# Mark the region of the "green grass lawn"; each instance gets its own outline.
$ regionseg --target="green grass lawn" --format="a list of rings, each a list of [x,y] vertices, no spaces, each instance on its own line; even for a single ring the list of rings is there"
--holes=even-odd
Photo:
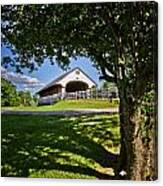
[[[28,177],[62,178],[84,178],[113,179],[113,171],[115,168],[119,150],[120,135],[119,130],[119,119],[118,115],[97,115],[74,117],[52,116],[9,116],[2,115],[2,148],[1,161],[2,169],[1,176]]]
[[[87,99],[87,100],[82,99],[80,100],[62,100],[57,102],[56,104],[52,105],[42,106],[18,107],[2,107],[2,110],[8,110],[25,111],[46,111],[61,110],[65,110],[82,109],[101,109],[110,108],[114,107],[114,108],[118,106],[118,104],[116,100],[112,101],[114,102],[110,102],[107,100],[103,100]]]

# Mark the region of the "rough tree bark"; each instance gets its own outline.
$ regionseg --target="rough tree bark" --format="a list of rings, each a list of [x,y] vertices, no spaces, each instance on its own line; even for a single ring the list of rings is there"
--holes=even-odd
[[[121,136],[121,144],[120,159],[119,164],[118,171],[123,170],[127,171],[127,179],[136,180],[153,180],[157,179],[157,143],[156,145],[157,139],[157,127],[156,112],[152,112],[142,113],[142,106],[144,102],[143,100],[136,107],[126,95],[126,89],[121,89],[120,94],[120,120],[121,130],[120,128]]]

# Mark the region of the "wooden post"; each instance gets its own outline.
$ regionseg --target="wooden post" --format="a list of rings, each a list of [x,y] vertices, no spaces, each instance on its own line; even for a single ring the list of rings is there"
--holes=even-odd
[[[96,100],[98,97],[98,90],[96,88]]]
[[[76,97],[76,101],[77,99],[77,91],[74,93],[76,93],[75,95]]]

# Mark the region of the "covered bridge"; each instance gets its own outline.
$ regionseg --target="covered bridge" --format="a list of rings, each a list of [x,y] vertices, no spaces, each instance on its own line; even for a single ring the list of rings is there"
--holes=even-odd
[[[41,97],[39,98],[44,98],[44,99],[50,96],[57,97],[58,97],[62,99],[66,96],[67,93],[73,93],[79,91],[85,91],[97,86],[96,82],[90,78],[87,74],[78,67],[76,68],[75,68],[62,75],[48,84],[43,88],[36,93]]]

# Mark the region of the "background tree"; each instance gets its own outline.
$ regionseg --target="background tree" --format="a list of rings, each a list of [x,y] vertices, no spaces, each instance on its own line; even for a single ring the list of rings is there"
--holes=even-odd
[[[157,178],[156,151],[156,112],[143,112],[143,103],[147,101],[147,105],[156,109],[156,96],[157,88],[156,84],[157,80],[157,4],[154,2],[135,2],[121,3],[117,3],[72,4],[40,5],[15,5],[2,7],[2,42],[11,48],[15,56],[9,61],[7,57],[2,63],[6,66],[15,66],[18,71],[26,67],[32,70],[36,69],[43,63],[45,58],[49,58],[52,64],[56,61],[63,69],[68,66],[70,57],[82,56],[89,57],[97,68],[101,71],[105,80],[115,82],[118,88],[120,103],[121,145],[121,155],[118,171],[126,169],[128,178],[138,180],[152,180]],[[153,92],[153,101],[144,98]],[[146,134],[145,139],[141,132],[145,130],[150,131]],[[112,76],[107,72],[111,72]]]
[[[115,83],[113,82],[103,81],[101,87],[102,89],[106,89],[110,92],[117,92],[117,87]]]
[[[19,91],[18,96],[19,94],[20,100],[20,104],[24,106],[30,106],[32,104],[33,100],[33,99],[29,91]]]
[[[1,78],[1,105],[4,106],[24,106],[37,105],[37,97],[35,96],[33,96],[29,93],[31,92],[25,91],[18,91],[16,90],[16,86],[11,83],[11,82],[3,78]]]
[[[12,83],[7,80],[3,78],[1,78],[1,105],[4,106],[17,106],[19,105],[19,101],[20,101],[17,93],[16,88]]]

